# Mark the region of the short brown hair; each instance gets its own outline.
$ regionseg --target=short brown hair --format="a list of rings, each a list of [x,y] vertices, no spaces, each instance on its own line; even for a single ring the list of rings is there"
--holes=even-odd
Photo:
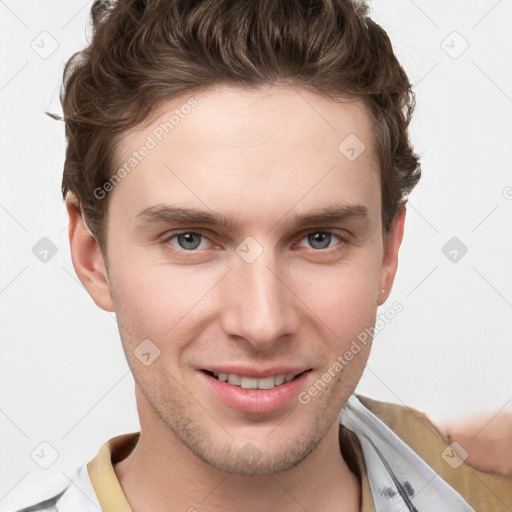
[[[164,101],[218,84],[228,84],[249,87],[280,83],[301,87],[335,99],[343,97],[361,98],[370,112],[375,146],[381,173],[382,213],[382,229],[385,240],[400,205],[419,180],[421,173],[419,158],[409,143],[408,128],[415,106],[415,97],[406,74],[396,58],[386,32],[368,16],[368,6],[361,0],[96,0],[91,9],[93,36],[89,46],[71,56],[65,67],[60,98],[64,116],[67,145],[62,184],[63,198],[70,196],[78,200],[85,221],[106,255],[107,199],[98,198],[94,191],[103,188],[112,175],[117,141],[123,133],[143,122]]]

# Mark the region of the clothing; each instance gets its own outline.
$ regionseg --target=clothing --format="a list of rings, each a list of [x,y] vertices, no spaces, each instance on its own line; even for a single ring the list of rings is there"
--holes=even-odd
[[[478,471],[454,456],[433,424],[426,415],[412,408],[374,400],[360,395],[352,395],[340,414],[340,450],[350,469],[357,475],[361,485],[361,512],[508,512],[512,511],[512,478],[490,472]],[[113,464],[125,458],[135,448],[140,432],[135,432],[111,438],[103,445],[94,459],[77,469],[70,483],[56,495],[38,504],[17,512],[132,512],[114,471]]]

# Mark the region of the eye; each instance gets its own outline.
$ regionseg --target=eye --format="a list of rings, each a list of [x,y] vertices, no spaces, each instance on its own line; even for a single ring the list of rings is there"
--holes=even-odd
[[[208,244],[209,240],[204,234],[190,231],[175,233],[168,235],[161,239],[161,243],[170,245],[178,251],[190,252],[208,249]],[[327,249],[341,249],[344,245],[346,241],[340,234],[332,231],[312,231],[301,238],[298,245],[301,246],[301,241],[306,240],[312,249],[317,251],[328,252]]]
[[[178,248],[187,251],[191,251],[199,249],[204,249],[204,247],[200,247],[202,241],[207,240],[201,233],[191,232],[184,232],[180,233],[177,233],[166,237],[162,242],[177,246],[171,242],[176,240]]]
[[[329,249],[338,245],[342,245],[346,240],[337,233],[329,231],[315,231],[309,233],[301,239],[303,240],[307,239],[308,244],[312,245],[312,249],[319,250]],[[332,245],[331,242],[335,242]]]

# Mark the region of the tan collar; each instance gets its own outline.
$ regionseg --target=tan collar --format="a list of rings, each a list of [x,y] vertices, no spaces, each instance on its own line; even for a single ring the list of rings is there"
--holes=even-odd
[[[113,465],[128,456],[138,442],[140,432],[120,435],[112,438],[103,444],[98,453],[87,465],[89,476],[93,487],[103,512],[132,512],[115,473]],[[360,445],[355,434],[342,427],[340,431],[340,448],[350,468],[357,476],[361,485],[361,499],[362,503],[361,512],[374,512],[375,510]]]

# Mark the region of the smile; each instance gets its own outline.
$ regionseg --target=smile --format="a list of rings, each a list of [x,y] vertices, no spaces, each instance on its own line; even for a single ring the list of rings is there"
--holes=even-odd
[[[245,372],[235,373],[229,373],[203,369],[199,372],[207,389],[219,400],[231,408],[248,413],[269,413],[280,409],[293,401],[304,388],[312,369],[303,370],[296,373],[277,373],[283,371],[276,368],[273,372],[260,372],[260,376],[244,375]]]
[[[301,374],[282,374],[260,378],[255,378],[241,375],[211,372],[207,371],[207,373],[222,382],[226,382],[234,386],[240,387],[244,389],[249,389],[256,390],[254,389],[267,390],[272,389],[275,387],[291,381]]]

